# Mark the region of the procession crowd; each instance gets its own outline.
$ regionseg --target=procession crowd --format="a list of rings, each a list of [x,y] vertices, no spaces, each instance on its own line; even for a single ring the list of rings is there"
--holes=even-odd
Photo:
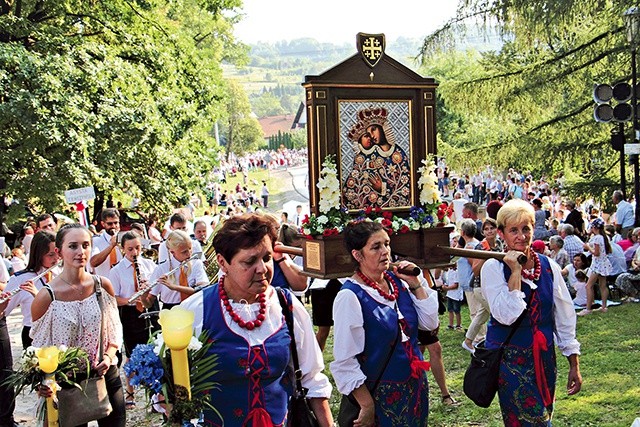
[[[17,252],[11,261],[13,276],[0,262],[0,286],[7,301],[0,304],[0,346],[2,378],[8,376],[13,365],[5,318],[19,308],[23,318],[22,347],[60,345],[83,347],[91,358],[94,374],[105,377],[113,411],[97,422],[101,426],[126,426],[126,412],[136,406],[134,388],[119,370],[137,345],[148,342],[150,331],[159,330],[154,317],[141,314],[180,306],[195,313],[194,333],[208,332],[219,366],[210,379],[221,386],[210,391],[218,411],[203,411],[205,425],[245,426],[278,426],[286,424],[291,395],[295,396],[292,363],[299,364],[299,378],[319,426],[332,426],[334,421],[328,402],[333,388],[326,375],[322,356],[330,329],[334,328],[333,357],[330,369],[338,392],[342,395],[337,422],[342,426],[426,426],[429,413],[429,387],[426,371],[431,370],[445,405],[458,405],[449,392],[439,339],[439,312],[449,311],[448,329],[465,331],[461,347],[473,354],[479,348],[502,349],[498,397],[505,425],[550,426],[556,392],[555,344],[569,362],[567,394],[579,393],[582,381],[579,368],[580,345],[575,336],[576,319],[575,304],[584,306],[581,316],[595,312],[595,284],[600,292],[600,312],[607,312],[608,285],[614,276],[631,301],[637,301],[636,277],[625,267],[640,268],[640,228],[633,229],[627,204],[618,191],[612,195],[618,212],[607,222],[585,201],[581,206],[560,196],[561,179],[551,183],[509,170],[504,176],[489,169],[474,176],[454,176],[441,162],[437,179],[456,230],[451,236],[451,246],[505,253],[503,261],[461,257],[452,268],[407,274],[416,265],[404,260],[393,265],[388,231],[375,221],[353,221],[344,231],[345,244],[357,267],[352,277],[328,280],[310,280],[302,273],[300,257],[287,254],[281,247],[299,245],[300,208],[291,218],[270,215],[268,184],[250,181],[248,172],[256,168],[287,167],[305,159],[302,153],[282,151],[276,154],[265,152],[221,164],[207,190],[206,204],[194,198],[164,222],[156,219],[121,233],[119,209],[104,208],[98,221],[100,232],[74,223],[59,227],[52,215],[44,214],[34,220],[21,242],[27,259]],[[17,425],[13,419],[14,401],[10,386],[0,389],[0,427]],[[464,300],[469,306],[471,322],[465,329],[459,309]],[[230,189],[226,183],[229,174],[242,174],[243,182]],[[311,316],[296,295],[311,294]],[[146,246],[157,249],[157,260],[141,256]],[[40,387],[37,392],[40,397],[52,396],[50,388]],[[195,209],[205,209],[205,215],[195,218]],[[166,412],[164,405],[153,405],[159,412]]]

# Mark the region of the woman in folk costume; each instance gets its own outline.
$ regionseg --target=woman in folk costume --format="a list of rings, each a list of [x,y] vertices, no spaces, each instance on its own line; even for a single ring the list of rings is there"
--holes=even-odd
[[[582,381],[579,368],[580,343],[576,340],[576,316],[572,301],[558,265],[547,257],[536,253],[531,248],[535,218],[533,207],[523,200],[516,199],[508,202],[499,210],[497,217],[499,235],[505,243],[507,252],[503,261],[492,259],[485,262],[481,272],[482,293],[489,304],[491,314],[485,344],[488,349],[498,349],[506,340],[515,322],[523,316],[509,344],[505,346],[500,367],[498,396],[505,426],[550,426],[556,389],[556,360],[554,342],[569,362],[567,393],[571,395],[580,392]],[[528,258],[523,266],[517,260],[522,254]]]
[[[195,312],[194,328],[197,335],[206,330],[213,343],[209,351],[218,355],[218,371],[209,379],[220,386],[210,391],[212,402],[225,402],[216,406],[222,418],[212,411],[205,411],[205,424],[209,426],[242,427],[269,427],[286,425],[288,404],[293,388],[293,374],[291,363],[291,338],[282,310],[292,310],[295,342],[302,378],[302,387],[307,388],[311,406],[322,427],[332,426],[333,422],[328,402],[332,388],[327,378],[322,372],[324,367],[322,355],[316,341],[310,317],[300,302],[287,290],[283,288],[286,306],[281,305],[277,289],[270,285],[273,274],[273,249],[276,241],[278,225],[275,219],[267,215],[246,214],[229,218],[217,233],[213,241],[220,269],[224,273],[219,282],[188,299],[181,306]]]
[[[431,331],[438,327],[438,300],[434,290],[430,289],[423,275],[417,277],[400,274],[397,269],[390,271],[390,238],[379,222],[359,221],[348,225],[344,232],[346,245],[358,265],[355,274],[344,283],[334,302],[333,315],[335,324],[334,353],[335,361],[331,363],[331,370],[338,389],[343,395],[351,395],[361,408],[354,425],[365,427],[372,426],[398,427],[403,426],[425,426],[428,418],[428,384],[426,374],[429,364],[423,360],[417,341],[418,328]],[[342,396],[341,413],[345,412],[347,396]],[[400,265],[416,267],[404,260]]]

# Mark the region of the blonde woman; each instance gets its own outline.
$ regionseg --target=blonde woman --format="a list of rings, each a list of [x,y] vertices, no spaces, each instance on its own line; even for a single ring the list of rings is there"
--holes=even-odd
[[[159,298],[164,309],[170,309],[194,293],[194,287],[210,283],[202,262],[200,259],[190,261],[180,269],[167,277],[167,273],[191,257],[192,253],[192,241],[189,235],[181,230],[174,230],[167,236],[166,245],[170,255],[166,260],[159,263],[149,280],[151,284],[159,282],[146,296],[143,301],[146,306],[150,306],[155,298]]]

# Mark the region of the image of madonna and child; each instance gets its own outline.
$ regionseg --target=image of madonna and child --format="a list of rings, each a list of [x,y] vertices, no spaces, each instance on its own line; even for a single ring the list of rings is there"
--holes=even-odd
[[[347,137],[354,145],[355,154],[352,167],[347,175],[344,188],[345,204],[348,209],[358,209],[363,206],[382,207],[410,206],[409,160],[404,150],[396,143],[391,124],[387,117],[388,113],[384,107],[359,110],[356,122],[349,131]]]

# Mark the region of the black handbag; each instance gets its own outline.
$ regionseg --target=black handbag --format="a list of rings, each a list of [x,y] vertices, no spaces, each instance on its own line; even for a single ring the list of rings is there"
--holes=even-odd
[[[319,423],[306,398],[307,390],[303,388],[301,383],[302,373],[299,367],[298,354],[295,339],[292,312],[284,294],[283,289],[276,289],[278,296],[291,338],[291,344],[290,346],[294,369],[295,388],[292,396],[289,401],[287,427],[319,427]]]
[[[536,290],[532,290],[525,310],[513,324],[510,332],[506,340],[496,349],[489,349],[485,348],[485,341],[479,343],[471,357],[471,362],[465,373],[463,381],[463,390],[466,396],[478,406],[488,408],[491,404],[498,390],[499,374],[503,351],[508,344],[526,315],[535,291]]]
[[[361,408],[352,393],[348,395],[342,395],[338,416],[338,425],[341,427],[352,427],[354,422],[359,416],[360,410]],[[396,337],[384,364],[372,387],[369,391],[373,396],[382,376],[385,371],[394,352],[401,334],[400,325],[398,325]]]
[[[112,412],[112,406],[110,402],[106,385],[105,377],[99,377],[97,378],[90,378],[82,382],[79,386],[61,389],[57,393],[59,416],[59,425],[62,427],[75,426],[83,424],[106,417]],[[95,293],[97,298],[101,314],[103,313],[103,308],[101,296],[102,292],[100,280],[97,276],[93,276],[94,280]],[[103,341],[104,316],[101,316],[99,356],[101,360],[104,353]]]

